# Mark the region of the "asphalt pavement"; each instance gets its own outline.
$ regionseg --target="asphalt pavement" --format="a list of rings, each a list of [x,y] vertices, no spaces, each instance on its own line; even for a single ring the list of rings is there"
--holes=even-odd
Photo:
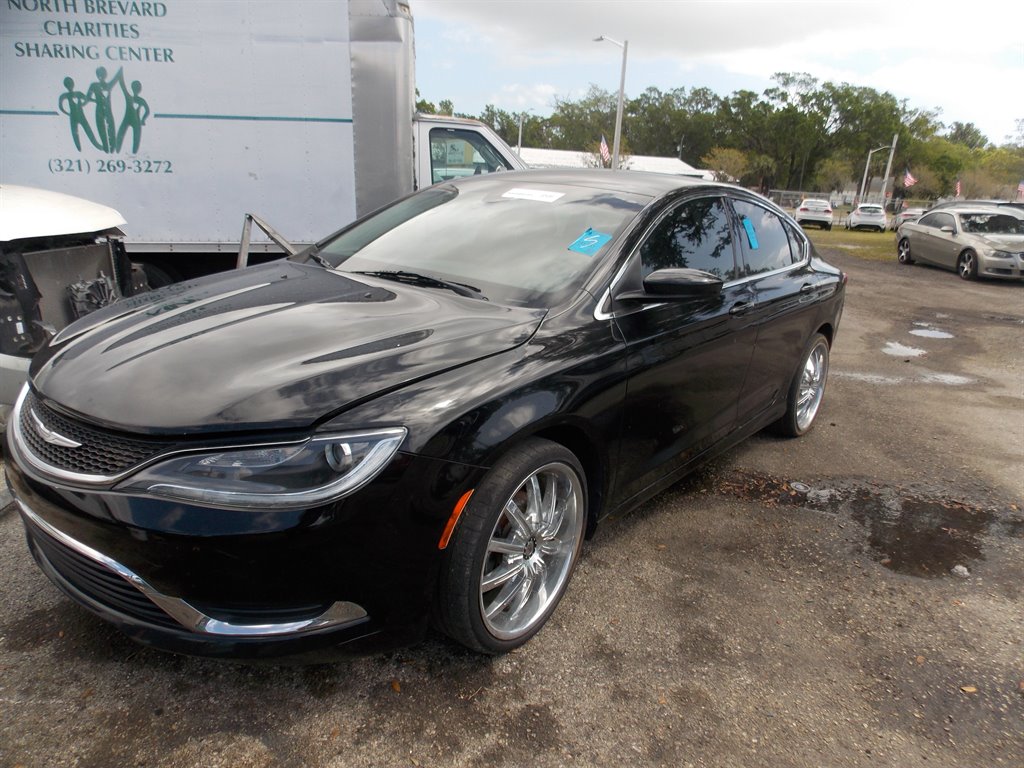
[[[846,312],[834,348],[828,390],[814,431],[797,441],[758,435],[629,515],[607,522],[588,543],[569,591],[549,625],[525,647],[498,659],[476,656],[435,635],[416,647],[320,664],[240,664],[170,655],[139,646],[64,598],[35,567],[25,546],[18,515],[8,505],[0,520],[0,766],[151,766],[155,768],[309,766],[893,766],[1024,766],[1024,284],[964,283],[952,272],[859,260],[853,251],[830,250],[824,255],[850,274]]]

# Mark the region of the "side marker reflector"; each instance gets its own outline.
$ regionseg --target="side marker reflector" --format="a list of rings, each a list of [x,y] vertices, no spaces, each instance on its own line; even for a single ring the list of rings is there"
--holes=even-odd
[[[473,489],[469,489],[459,500],[455,506],[451,515],[449,518],[438,544],[438,550],[444,550],[448,544],[457,522],[469,500],[473,493]]]

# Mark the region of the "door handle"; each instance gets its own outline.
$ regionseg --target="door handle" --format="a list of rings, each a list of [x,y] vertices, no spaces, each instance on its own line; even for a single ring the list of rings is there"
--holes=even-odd
[[[813,283],[806,283],[801,286],[800,291],[801,294],[809,293],[817,289],[817,285]]]
[[[754,302],[740,301],[732,306],[729,310],[729,314],[736,316],[744,314],[754,306]]]

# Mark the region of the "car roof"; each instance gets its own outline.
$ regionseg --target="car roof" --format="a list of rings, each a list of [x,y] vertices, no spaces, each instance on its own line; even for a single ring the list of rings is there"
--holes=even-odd
[[[502,172],[499,178],[510,181],[587,187],[614,192],[620,192],[658,197],[676,190],[688,188],[707,188],[736,191],[742,188],[732,184],[709,181],[695,177],[639,171],[614,171],[602,169],[532,169],[528,170]],[[493,173],[461,179],[455,183],[459,186],[489,178],[494,181]]]
[[[997,215],[1001,214],[1019,218],[1024,218],[1024,211],[1012,207],[989,205],[967,205],[960,207],[939,209],[937,212],[953,213],[959,215],[984,214],[993,215]]]

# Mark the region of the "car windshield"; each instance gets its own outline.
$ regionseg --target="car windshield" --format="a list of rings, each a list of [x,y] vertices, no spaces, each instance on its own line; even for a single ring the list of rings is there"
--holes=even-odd
[[[1024,234],[1024,220],[1005,214],[979,213],[961,213],[960,219],[964,231],[969,233],[986,234]]]
[[[864,206],[860,206],[859,211],[862,213],[873,215],[877,215],[882,213],[882,209],[881,206],[870,206],[866,205]]]
[[[824,201],[814,200],[805,200],[802,207],[805,207],[809,209],[821,210],[825,209],[829,207],[828,203]]]
[[[435,186],[406,198],[332,236],[317,246],[319,257],[342,272],[372,273],[409,282],[419,278],[456,284],[483,298],[501,303],[535,307],[553,307],[576,292],[615,239],[650,200],[648,196],[615,192],[604,189],[519,180],[475,179],[464,184]]]

